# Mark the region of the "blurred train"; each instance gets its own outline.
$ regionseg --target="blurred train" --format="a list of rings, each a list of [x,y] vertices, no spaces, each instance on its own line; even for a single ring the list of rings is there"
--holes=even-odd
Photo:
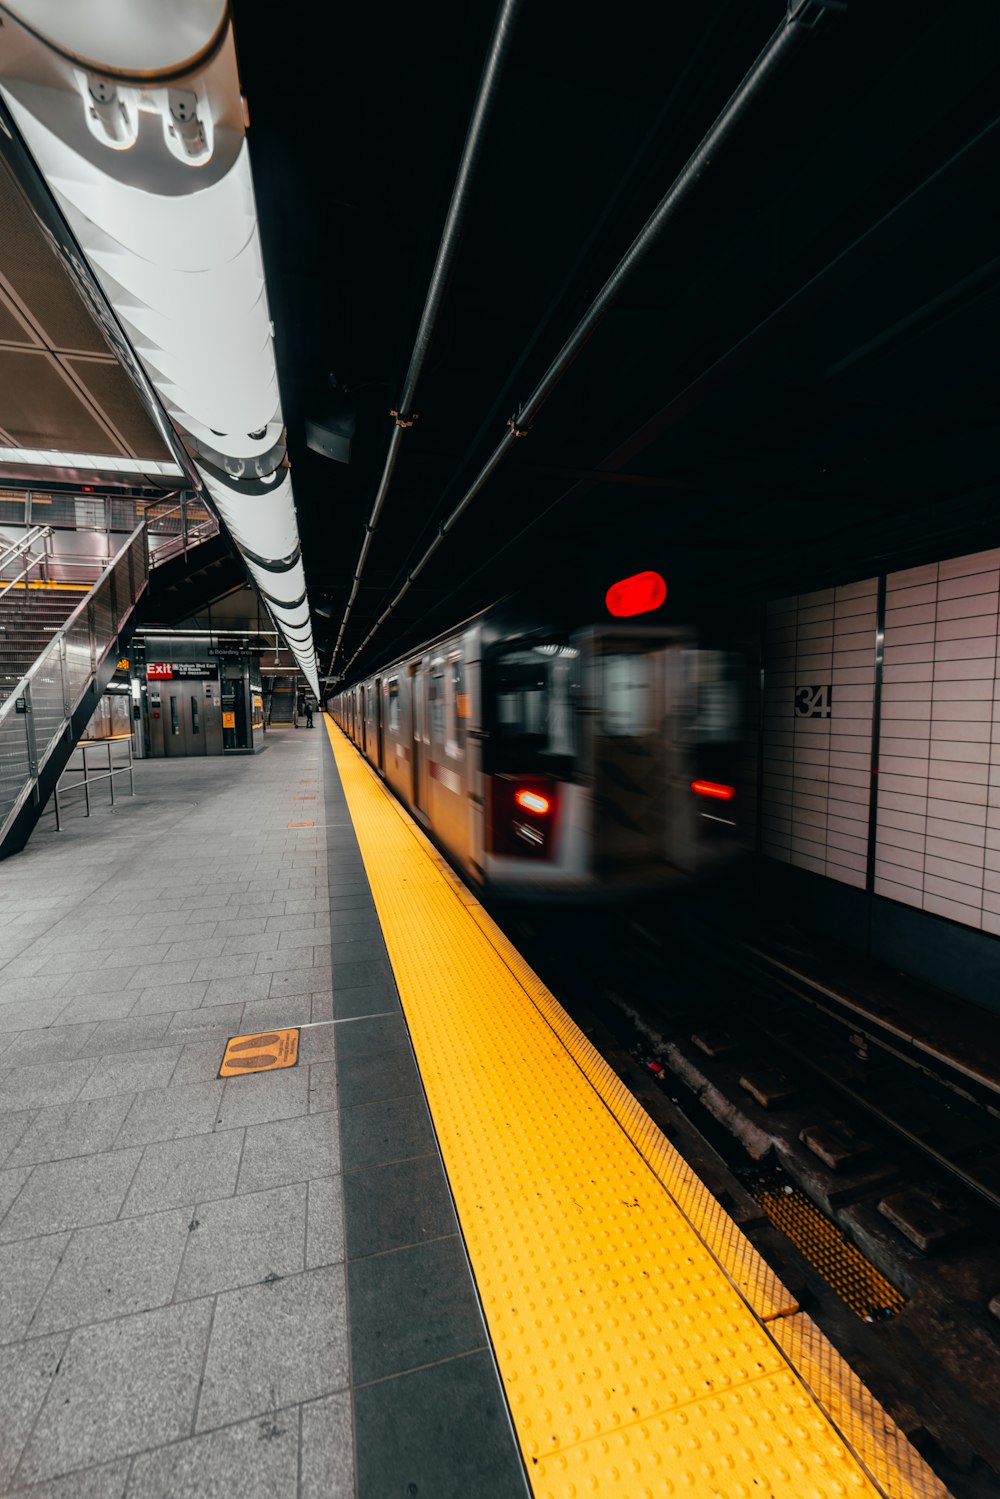
[[[705,648],[691,629],[621,622],[568,631],[518,624],[500,605],[330,698],[329,712],[416,819],[472,883],[503,895],[643,892],[721,872],[747,846],[755,798],[746,731],[747,670],[740,652]]]

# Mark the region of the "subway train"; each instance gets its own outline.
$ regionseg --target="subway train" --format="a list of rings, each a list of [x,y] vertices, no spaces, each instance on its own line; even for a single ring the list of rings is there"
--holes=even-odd
[[[705,647],[692,629],[614,621],[571,631],[523,621],[500,605],[333,696],[327,705],[332,716],[423,828],[471,883],[506,898],[545,892],[565,897],[651,892],[722,872],[747,846],[755,801],[746,730],[749,673],[739,651]]]

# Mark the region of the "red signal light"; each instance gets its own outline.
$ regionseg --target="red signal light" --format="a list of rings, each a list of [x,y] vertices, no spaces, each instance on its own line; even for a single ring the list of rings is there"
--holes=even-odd
[[[550,810],[550,802],[548,798],[534,791],[523,789],[516,792],[514,800],[518,806],[526,810],[542,816]]]
[[[662,576],[654,571],[646,571],[621,580],[609,588],[606,594],[606,607],[614,617],[627,617],[653,611],[663,604],[667,595],[667,586]]]
[[[696,780],[691,782],[691,788],[696,794],[713,799],[729,801],[735,797],[735,787],[703,780]]]

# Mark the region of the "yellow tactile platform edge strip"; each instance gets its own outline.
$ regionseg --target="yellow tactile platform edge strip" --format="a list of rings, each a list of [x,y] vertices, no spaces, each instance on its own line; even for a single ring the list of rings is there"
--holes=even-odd
[[[646,1499],[677,1495],[721,1499],[825,1499],[829,1496],[946,1497],[947,1491],[793,1300],[647,1115],[339,730],[326,723],[369,878],[516,1430],[536,1499]]]

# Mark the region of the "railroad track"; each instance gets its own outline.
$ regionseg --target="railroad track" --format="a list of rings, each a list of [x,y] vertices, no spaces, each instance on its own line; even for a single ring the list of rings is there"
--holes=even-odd
[[[720,936],[684,915],[655,913],[576,918],[547,912],[534,931],[515,920],[511,935],[621,1075],[630,1075],[636,1093],[679,1148],[719,1156],[737,1184],[762,1209],[759,1222],[740,1219],[779,1273],[798,1276],[814,1313],[909,1432],[941,1453],[940,1470],[954,1493],[968,1499],[1000,1492],[1000,1170],[1000,1095],[974,1067],[954,1065],[924,1039],[866,1013],[862,1002],[796,972],[793,963]],[[721,1177],[711,1189],[727,1192]]]

